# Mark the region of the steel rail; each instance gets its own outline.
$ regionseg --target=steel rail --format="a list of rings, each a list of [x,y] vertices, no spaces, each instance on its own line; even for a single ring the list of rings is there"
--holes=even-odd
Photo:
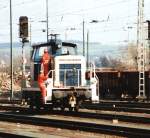
[[[128,107],[133,108],[150,108],[150,102],[142,102],[128,101],[113,101],[103,100],[98,103],[96,103],[84,102],[84,106],[85,105],[89,106],[88,105],[103,106],[111,106],[116,105],[118,107],[125,107],[130,108]],[[21,104],[21,100],[17,99],[19,100],[14,100],[0,99],[0,104]]]
[[[71,121],[52,119],[50,119],[40,118],[22,115],[16,115],[12,114],[0,113],[0,120],[2,121],[13,122],[17,122],[27,124],[43,126],[47,126],[56,127],[73,130],[78,130],[92,132],[108,134],[118,135],[120,136],[137,137],[150,137],[150,130],[146,129],[144,129],[129,127],[120,126],[110,125],[103,124],[89,123],[85,122]]]
[[[85,118],[101,119],[107,120],[111,120],[116,119],[123,122],[137,123],[150,124],[150,118],[146,117],[137,116],[125,115],[119,115],[116,113],[111,114],[103,113],[98,113],[82,112],[71,112],[65,111],[67,112],[56,111],[52,111],[54,112],[49,112],[49,114],[61,115],[66,116],[80,117]]]
[[[122,106],[116,105],[115,104],[113,105],[109,104],[111,105],[96,104],[83,104],[81,108],[85,109],[96,110],[100,110],[115,111],[121,111],[125,112],[138,113],[145,113],[150,114],[150,108],[144,108],[146,107],[140,108],[126,106]],[[115,107],[113,106],[115,105]]]
[[[83,109],[98,110],[113,111],[131,112],[132,113],[145,113],[150,114],[150,103],[137,103],[137,106],[136,103],[124,103],[112,102],[108,103],[110,102],[106,102],[104,103],[98,103],[94,104],[90,103],[85,103],[80,107]],[[15,101],[0,101],[0,104],[12,104],[12,105],[17,104],[20,106],[21,105],[21,101],[17,101],[19,100]],[[0,105],[0,109],[2,109],[5,108]],[[11,106],[9,107],[11,110]],[[115,104],[115,108],[114,106]]]
[[[43,115],[45,114],[56,115],[54,114],[59,115],[69,116],[80,117],[87,118],[102,119],[109,120],[118,119],[119,121],[128,122],[139,123],[150,124],[150,118],[148,117],[139,116],[133,115],[135,116],[131,115],[126,115],[118,114],[117,112],[111,113],[107,114],[109,113],[92,113],[83,111],[77,112],[61,111],[53,110],[49,111],[51,110],[40,110],[40,112],[35,110],[31,110],[28,108],[21,107],[7,106],[0,106],[1,111],[2,109],[5,110],[16,111],[16,114],[21,114],[32,115],[30,114],[39,115]]]
[[[142,108],[150,108],[150,102],[137,102],[123,101],[100,101],[99,103],[95,103],[95,105],[109,105],[107,106],[111,105],[115,105],[120,107],[124,106],[122,107],[127,107]],[[84,104],[92,104],[88,102],[87,102]]]
[[[84,105],[89,106],[87,105],[92,106],[90,105],[99,106],[109,106],[113,107],[111,106],[116,105],[118,107],[125,107],[130,108],[128,107],[133,108],[150,108],[150,102],[137,102],[123,101],[103,101],[105,100],[101,101],[98,103],[96,103],[84,102]],[[1,99],[0,102],[0,104],[21,104],[21,100],[13,100]]]

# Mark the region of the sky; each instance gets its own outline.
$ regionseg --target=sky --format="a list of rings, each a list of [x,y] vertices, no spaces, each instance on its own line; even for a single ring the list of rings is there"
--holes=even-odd
[[[138,0],[48,0],[49,18],[49,33],[59,33],[61,39],[66,40],[82,40],[82,31],[83,27],[82,25],[83,19],[85,22],[85,40],[86,38],[87,30],[89,30],[89,42],[99,42],[103,44],[108,44],[112,43],[116,44],[132,42],[136,42],[137,12]],[[19,42],[20,40],[18,36],[19,33],[19,29],[18,25],[20,16],[27,16],[29,19],[29,28],[31,28],[31,38],[32,42],[39,42],[46,41],[46,32],[43,32],[43,29],[46,29],[46,23],[41,21],[46,21],[46,0],[12,0],[12,12],[13,18],[12,16],[13,28],[13,42]],[[9,34],[9,0],[0,0],[0,43],[8,42],[10,41]],[[144,20],[150,20],[150,11],[149,7],[150,3],[150,0],[145,0],[144,13]],[[92,20],[98,20],[98,23],[91,23]]]

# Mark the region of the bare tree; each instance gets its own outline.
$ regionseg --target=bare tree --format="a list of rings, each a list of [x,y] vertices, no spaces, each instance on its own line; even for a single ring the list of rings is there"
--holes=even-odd
[[[128,46],[128,50],[126,55],[127,57],[126,61],[127,59],[127,63],[128,67],[130,67],[136,69],[137,69],[138,65],[138,61],[137,63],[138,58],[137,45],[134,43],[129,43]]]
[[[106,57],[107,56],[103,56],[99,57],[99,58],[96,62],[96,66],[99,67],[108,67],[116,69],[120,69],[118,70],[123,69],[125,68],[125,67],[124,63],[119,59],[111,57],[112,56]]]

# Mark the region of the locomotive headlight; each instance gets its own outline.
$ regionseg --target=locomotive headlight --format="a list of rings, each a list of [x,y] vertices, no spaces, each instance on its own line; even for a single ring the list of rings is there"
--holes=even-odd
[[[61,45],[58,45],[58,48],[61,48]]]

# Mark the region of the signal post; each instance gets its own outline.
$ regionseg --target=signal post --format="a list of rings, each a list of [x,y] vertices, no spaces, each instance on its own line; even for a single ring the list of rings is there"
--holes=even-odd
[[[24,47],[26,42],[28,42],[28,17],[26,16],[20,16],[19,21],[19,37],[21,38],[22,46],[22,88],[23,86],[25,81],[23,81],[25,78],[25,63],[26,65],[25,56],[25,51]]]

